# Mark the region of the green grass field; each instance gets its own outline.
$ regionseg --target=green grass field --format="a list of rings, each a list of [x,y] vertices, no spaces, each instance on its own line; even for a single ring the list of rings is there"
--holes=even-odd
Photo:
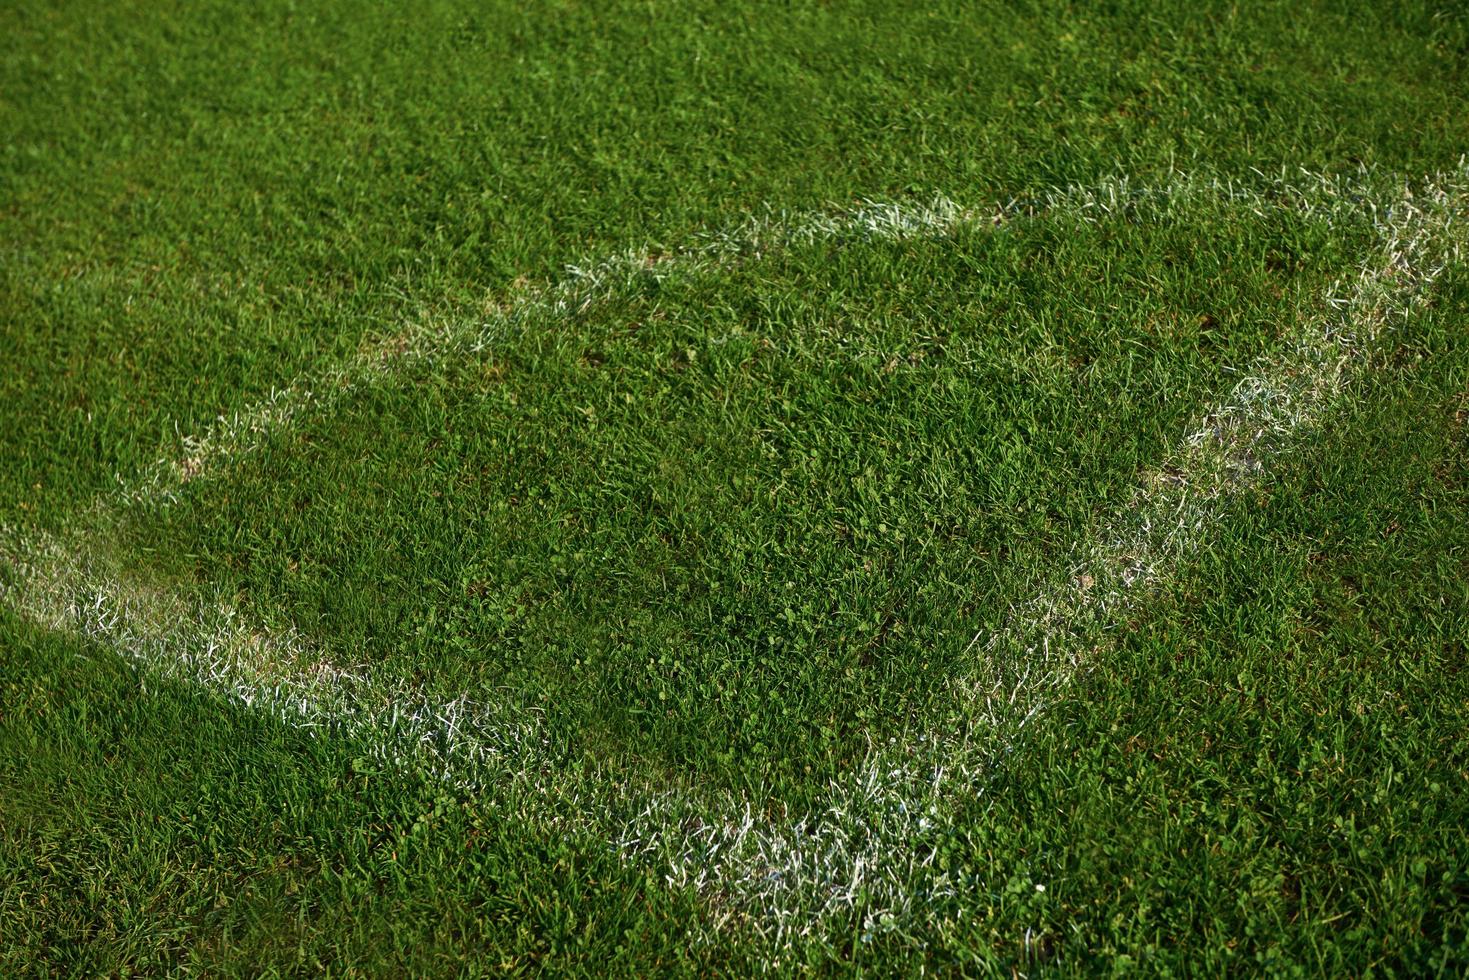
[[[0,969],[5,975],[1032,974],[1459,975],[1469,970],[1469,62],[1469,13],[1454,3],[972,5],[433,3],[402,9],[329,0],[314,5],[10,3],[0,14]]]

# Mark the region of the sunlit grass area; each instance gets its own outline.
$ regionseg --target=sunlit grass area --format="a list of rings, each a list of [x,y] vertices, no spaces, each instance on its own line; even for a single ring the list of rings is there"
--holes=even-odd
[[[852,6],[436,3],[412,10],[334,4],[14,5],[0,16],[0,972],[19,975],[142,973],[573,974],[1275,972],[1453,974],[1469,964],[1465,655],[1469,650],[1469,295],[1464,284],[1467,18],[1451,5]]]

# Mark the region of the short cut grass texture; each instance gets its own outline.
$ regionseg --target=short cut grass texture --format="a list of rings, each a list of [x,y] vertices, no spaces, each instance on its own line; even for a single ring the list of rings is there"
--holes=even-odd
[[[1467,964],[1466,592],[1469,176],[1462,102],[1469,25],[1450,9],[951,9],[433,8],[411,22],[381,9],[16,7],[4,56],[4,336],[12,352],[0,417],[0,644],[0,964],[11,972],[749,972],[1456,971]]]

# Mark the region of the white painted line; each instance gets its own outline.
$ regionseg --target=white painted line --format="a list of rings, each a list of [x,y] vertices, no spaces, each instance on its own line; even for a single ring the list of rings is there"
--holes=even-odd
[[[1161,217],[1196,194],[1258,207],[1373,215],[1385,243],[1382,259],[1335,292],[1324,315],[1282,352],[1259,363],[1091,541],[1076,547],[1070,569],[975,645],[982,654],[977,675],[955,686],[955,704],[968,721],[962,731],[930,730],[876,749],[855,775],[831,782],[822,811],[774,823],[759,817],[747,798],[689,787],[659,788],[629,772],[569,770],[563,764],[574,749],[527,712],[460,699],[446,702],[329,663],[292,632],[272,634],[250,625],[221,597],[191,598],[141,582],[111,541],[106,520],[94,520],[73,540],[16,535],[1,549],[20,583],[7,596],[23,614],[46,626],[79,632],[143,664],[150,676],[188,681],[281,715],[308,729],[359,739],[389,768],[416,766],[482,793],[486,803],[534,825],[603,836],[630,860],[659,867],[671,886],[695,888],[709,898],[714,918],[748,926],[779,945],[818,927],[830,916],[861,908],[872,931],[901,920],[933,897],[963,890],[964,883],[931,866],[932,845],[956,804],[972,798],[1026,724],[1069,687],[1095,630],[1114,622],[1175,569],[1219,518],[1228,497],[1257,482],[1269,457],[1328,410],[1392,320],[1406,315],[1459,247],[1469,171],[1461,170],[1379,209],[1352,184],[1311,178],[1303,187],[1279,182],[1261,191],[1230,184],[1182,181],[1153,191],[1123,182],[1047,195],[1042,206],[1078,217],[1133,207]],[[384,378],[407,359],[447,357],[480,350],[517,317],[564,316],[648,272],[649,252],[613,259],[491,321],[414,330],[342,367],[297,384],[216,426],[95,509],[118,517],[130,502],[165,503],[189,480],[251,449],[305,411],[326,408],[334,392]],[[684,266],[725,262],[787,242],[860,235],[888,238],[933,234],[1035,208],[1030,202],[981,215],[941,202],[923,209],[870,205],[837,216],[755,221],[678,254]]]
[[[1020,216],[1069,215],[1086,221],[1129,211],[1155,220],[1198,199],[1241,204],[1260,214],[1284,208],[1299,213],[1360,214],[1373,208],[1373,180],[1328,177],[1306,173],[1242,182],[1177,175],[1161,186],[1139,186],[1126,177],[1110,178],[1093,186],[1056,188],[975,210],[941,197],[928,204],[866,202],[838,212],[776,212],[749,218],[731,228],[703,235],[685,247],[632,249],[568,269],[566,277],[553,285],[533,287],[491,305],[483,315],[411,322],[392,335],[369,342],[355,358],[294,381],[235,413],[220,416],[200,433],[181,437],[178,451],[162,457],[129,480],[120,479],[115,496],[98,504],[169,504],[189,481],[210,475],[222,465],[254,451],[302,415],[328,411],[348,393],[382,382],[416,364],[481,354],[515,331],[539,327],[581,313],[643,279],[715,269],[776,250],[823,241],[888,240],[941,236],[963,228],[999,226]]]
[[[120,481],[115,500],[104,501],[108,507],[120,502],[149,505],[170,504],[185,485],[256,449],[304,414],[327,412],[351,392],[383,382],[417,364],[480,355],[517,330],[538,328],[578,315],[649,276],[658,278],[720,267],[773,249],[831,238],[874,237],[888,239],[941,235],[973,220],[950,202],[941,199],[929,205],[864,204],[837,214],[774,215],[750,220],[729,231],[705,237],[686,248],[629,250],[583,266],[569,266],[565,277],[554,285],[529,288],[502,301],[490,303],[484,315],[412,322],[393,335],[369,343],[354,359],[296,380],[232,415],[220,416],[201,433],[181,438],[179,450],[156,461],[131,480]]]
[[[1393,323],[1409,315],[1448,263],[1460,261],[1469,214],[1469,170],[1460,170],[1384,206],[1376,217],[1384,245],[1378,257],[1327,299],[1325,312],[1285,347],[1262,360],[1180,445],[1163,466],[1145,476],[1129,503],[1075,550],[1068,571],[1017,607],[991,635],[977,637],[978,671],[955,685],[955,701],[967,722],[960,731],[928,730],[874,751],[858,774],[829,784],[826,811],[779,825],[750,820],[747,804],[727,800],[722,821],[709,817],[696,835],[665,819],[666,804],[652,805],[629,829],[624,846],[634,851],[673,852],[669,883],[719,895],[717,907],[767,933],[778,944],[818,927],[828,916],[860,907],[870,932],[901,921],[933,896],[954,894],[965,887],[960,879],[931,865],[935,845],[944,838],[955,805],[982,795],[987,777],[1029,723],[1069,689],[1092,649],[1191,554],[1223,516],[1231,497],[1262,480],[1266,463],[1331,408]]]

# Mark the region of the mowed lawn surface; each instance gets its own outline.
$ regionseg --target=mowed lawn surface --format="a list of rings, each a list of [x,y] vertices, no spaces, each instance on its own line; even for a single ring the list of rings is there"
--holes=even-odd
[[[970,642],[1045,584],[1237,379],[1324,311],[1333,281],[1373,261],[1370,207],[1309,215],[1252,171],[1358,173],[1366,197],[1456,165],[1468,144],[1469,23],[1450,7],[946,9],[544,5],[524,10],[436,5],[408,16],[341,2],[321,7],[14,7],[0,15],[0,223],[0,521],[8,528],[0,583],[26,589],[17,550],[43,532],[74,542],[115,485],[180,452],[179,436],[428,322],[496,325],[477,352],[398,363],[183,485],[176,502],[109,503],[106,548],[127,577],[203,603],[223,595],[262,630],[295,630],[324,660],[439,697],[500,700],[534,712],[571,750],[555,764],[742,794],[757,811],[810,807],[874,745],[944,720],[948,684],[986,669]],[[867,922],[860,902],[792,940],[623,860],[595,831],[508,824],[472,790],[408,768],[387,772],[356,737],[317,738],[209,690],[158,680],[109,649],[0,605],[0,966],[20,973],[206,970],[747,972],[757,969],[1040,971],[1299,968],[1311,972],[1462,970],[1469,917],[1466,646],[1469,503],[1469,292],[1456,265],[1372,355],[1365,378],[1230,508],[1190,560],[1119,626],[1078,683],[1037,718],[934,854],[963,887],[925,898],[904,921]],[[977,211],[957,227],[899,238],[829,233],[709,264],[657,260],[756,215],[828,212],[862,198],[926,204],[941,194]],[[541,284],[628,247],[650,250],[650,268],[572,314],[495,319]],[[1111,213],[1062,207],[985,220],[990,202],[1118,176],[1165,192]],[[1177,173],[1255,181],[1265,199],[1185,192]]]
[[[625,750],[765,792],[793,778],[818,784],[921,716],[930,689],[970,667],[962,658],[976,633],[997,623],[1099,517],[1131,493],[1140,461],[1160,458],[1217,390],[1312,308],[1339,247],[1320,224],[1198,204],[1142,226],[1119,217],[1094,225],[1063,215],[903,242],[821,242],[725,269],[652,277],[566,321],[537,317],[489,335],[483,352],[414,367],[353,394],[324,416],[292,425],[257,452],[186,486],[182,503],[136,520],[133,548],[155,556],[155,576],[205,584],[244,604],[256,621],[294,624],[332,662],[373,665],[378,676],[413,681],[441,696],[509,697],[547,712],[553,725],[600,751]]]

